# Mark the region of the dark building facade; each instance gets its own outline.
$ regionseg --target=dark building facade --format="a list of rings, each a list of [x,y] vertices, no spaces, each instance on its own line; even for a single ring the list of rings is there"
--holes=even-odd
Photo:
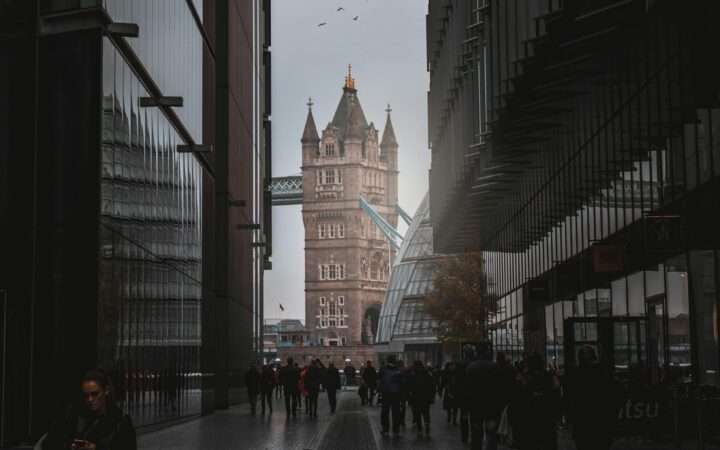
[[[429,139],[434,153],[429,186],[435,250],[444,253],[483,250],[492,288],[500,298],[498,312],[489,324],[495,347],[519,358],[524,351],[544,354],[549,365],[571,370],[579,344],[597,348],[602,363],[618,374],[644,380],[646,386],[677,383],[683,386],[719,386],[718,308],[720,298],[718,190],[720,186],[720,114],[718,65],[710,57],[712,43],[720,37],[713,22],[718,13],[716,1],[699,1],[681,5],[670,1],[447,0],[430,2],[428,20],[428,67],[431,74]],[[717,417],[705,413],[705,426],[716,429]]]
[[[0,357],[0,446],[32,441],[44,432],[52,415],[77,392],[79,376],[96,365],[113,373],[118,400],[140,428],[209,412],[242,401],[241,373],[257,358],[262,340],[262,274],[269,261],[270,217],[268,185],[270,176],[269,1],[175,1],[55,0],[35,2],[9,0],[0,3],[0,222],[5,263],[0,274]]]

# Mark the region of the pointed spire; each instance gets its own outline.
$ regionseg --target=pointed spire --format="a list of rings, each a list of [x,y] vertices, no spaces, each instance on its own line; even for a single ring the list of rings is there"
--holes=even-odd
[[[311,97],[307,102],[308,109],[308,113],[304,130],[303,135],[301,141],[303,143],[318,143],[320,140],[319,136],[312,112],[312,108],[313,104]]]
[[[392,110],[389,104],[386,110],[387,114],[387,118],[385,126],[381,143],[381,148],[398,147],[398,145],[395,134],[391,119],[391,114],[390,114]]]
[[[350,63],[348,66],[348,74],[345,78],[345,84],[344,89],[349,90],[355,90],[355,80],[352,76],[352,66]]]

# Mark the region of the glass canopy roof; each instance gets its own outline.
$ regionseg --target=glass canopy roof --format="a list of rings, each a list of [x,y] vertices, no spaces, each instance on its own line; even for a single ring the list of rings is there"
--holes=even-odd
[[[423,306],[424,297],[432,288],[432,281],[438,257],[433,254],[433,241],[428,196],[426,195],[417,210],[401,247],[395,259],[385,300],[380,315],[377,339],[376,343],[387,343],[393,339],[436,339],[433,332],[434,322],[424,311]]]

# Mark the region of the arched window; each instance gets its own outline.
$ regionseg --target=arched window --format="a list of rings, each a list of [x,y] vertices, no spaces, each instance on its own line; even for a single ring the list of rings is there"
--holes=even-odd
[[[381,280],[382,274],[381,276],[382,266],[382,255],[379,253],[375,253],[372,258],[370,268],[370,279],[375,280]]]

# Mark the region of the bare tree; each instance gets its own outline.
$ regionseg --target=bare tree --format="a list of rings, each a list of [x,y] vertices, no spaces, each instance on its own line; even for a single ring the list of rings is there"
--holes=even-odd
[[[487,331],[486,327],[488,318],[496,309],[496,297],[488,292],[488,283],[484,268],[484,260],[482,254],[478,252],[470,252],[449,257],[440,262],[434,277],[433,289],[426,298],[425,309],[437,322],[436,332],[439,339],[444,342],[480,341],[487,339]]]

